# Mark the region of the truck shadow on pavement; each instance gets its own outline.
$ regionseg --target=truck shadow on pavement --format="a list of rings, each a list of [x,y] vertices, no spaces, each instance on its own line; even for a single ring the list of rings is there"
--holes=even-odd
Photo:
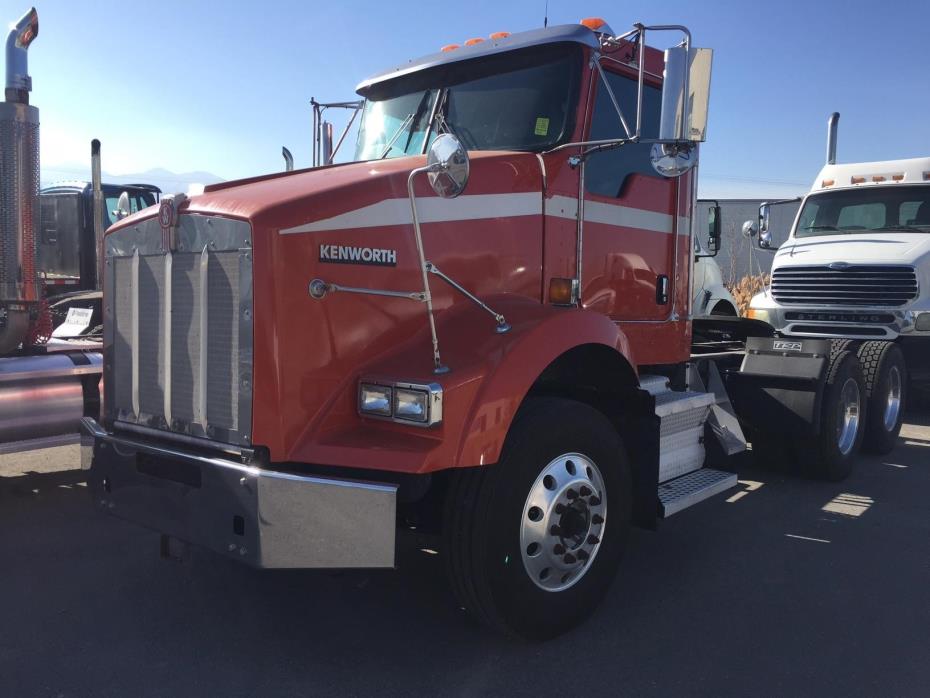
[[[925,629],[930,622],[930,589],[924,583],[930,553],[930,521],[922,492],[930,486],[930,429],[930,413],[911,414],[901,445],[889,456],[865,458],[845,483],[817,483],[760,469],[747,462],[740,471],[740,488],[662,522],[658,533],[635,531],[613,590],[594,618],[581,628],[546,644],[532,645],[505,640],[474,624],[456,604],[444,581],[442,554],[421,540],[403,536],[395,571],[257,571],[196,549],[184,564],[158,558],[158,535],[94,511],[80,471],[26,472],[0,479],[0,556],[5,597],[0,645],[0,682],[6,695],[128,695],[433,694],[603,692],[619,687],[638,695],[727,687],[735,692],[757,691],[759,675],[778,675],[784,692],[833,692],[876,684],[907,693],[908,680],[930,681],[927,662],[916,663],[915,647],[926,647]]]

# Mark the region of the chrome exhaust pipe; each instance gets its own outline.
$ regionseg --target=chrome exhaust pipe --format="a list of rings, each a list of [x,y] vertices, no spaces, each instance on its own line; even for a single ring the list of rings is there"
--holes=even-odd
[[[38,34],[39,27],[37,10],[33,7],[12,25],[7,37],[5,58],[6,62],[6,82],[5,97],[7,102],[13,102],[23,104],[29,104],[28,94],[32,88],[32,82],[28,72],[27,50]]]
[[[321,121],[321,137],[322,165],[328,165],[332,164],[333,154],[333,123],[326,121]]]
[[[93,203],[94,227],[96,258],[96,290],[101,291],[103,282],[104,252],[104,201],[102,189],[101,156],[101,142],[94,138],[91,142],[91,172]]]
[[[291,153],[287,147],[282,147],[282,155],[285,161],[285,171],[289,172],[294,170],[294,161],[293,157]]]
[[[39,213],[39,113],[37,108],[28,104],[32,84],[28,71],[27,50],[38,33],[38,14],[33,8],[11,27],[6,44],[6,76],[5,101],[0,102],[0,354],[14,350],[25,340],[31,325],[30,315],[42,296],[36,267],[37,251],[36,237]]]
[[[838,123],[840,115],[837,111],[831,114],[828,120],[827,149],[826,158],[826,164],[832,165],[836,163],[837,135]]]

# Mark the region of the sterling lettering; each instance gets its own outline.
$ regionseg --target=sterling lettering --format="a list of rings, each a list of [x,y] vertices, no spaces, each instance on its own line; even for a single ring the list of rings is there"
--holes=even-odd
[[[396,266],[397,260],[397,254],[396,250],[326,244],[320,244],[319,261],[327,263],[361,264],[366,265]]]

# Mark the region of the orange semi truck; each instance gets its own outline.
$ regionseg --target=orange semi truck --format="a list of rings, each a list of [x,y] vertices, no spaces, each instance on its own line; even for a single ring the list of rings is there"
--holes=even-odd
[[[437,534],[453,588],[462,605],[489,625],[530,639],[557,635],[593,613],[617,570],[630,525],[646,526],[735,485],[736,475],[718,466],[746,447],[743,429],[756,434],[775,422],[809,445],[811,472],[833,478],[846,476],[855,453],[838,448],[840,429],[857,429],[864,405],[849,403],[839,381],[862,381],[854,358],[821,340],[779,341],[766,323],[738,318],[691,319],[691,271],[698,149],[706,130],[711,53],[694,47],[684,26],[639,26],[618,36],[601,19],[467,41],[365,80],[356,89],[364,100],[355,161],[213,185],[196,197],[171,196],[107,230],[104,284],[104,404],[102,420],[84,419],[84,456],[94,500],[104,510],[162,532],[163,551],[182,540],[261,568],[393,567],[398,528]],[[720,215],[708,221],[706,250],[717,250]],[[647,36],[681,41],[663,52],[647,44]]]

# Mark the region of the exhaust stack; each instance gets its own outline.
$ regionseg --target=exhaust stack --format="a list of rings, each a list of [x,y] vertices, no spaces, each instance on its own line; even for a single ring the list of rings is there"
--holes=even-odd
[[[102,290],[103,281],[104,253],[104,201],[102,189],[101,156],[101,142],[94,138],[91,142],[91,181],[93,200],[94,227],[96,258],[96,290]]]
[[[36,233],[39,211],[39,111],[28,103],[32,84],[28,73],[27,50],[38,34],[38,15],[33,7],[10,30],[6,43],[6,74],[5,101],[0,103],[0,317],[0,354],[15,350],[25,338],[30,326],[30,312],[40,299],[40,289],[36,269]]]
[[[28,104],[28,94],[32,88],[31,78],[28,73],[27,51],[33,40],[37,37],[39,27],[37,10],[33,7],[11,27],[6,43],[6,101],[24,104]]]
[[[831,114],[828,120],[827,149],[826,158],[826,164],[832,165],[836,163],[837,135],[838,122],[840,117],[838,111]]]

